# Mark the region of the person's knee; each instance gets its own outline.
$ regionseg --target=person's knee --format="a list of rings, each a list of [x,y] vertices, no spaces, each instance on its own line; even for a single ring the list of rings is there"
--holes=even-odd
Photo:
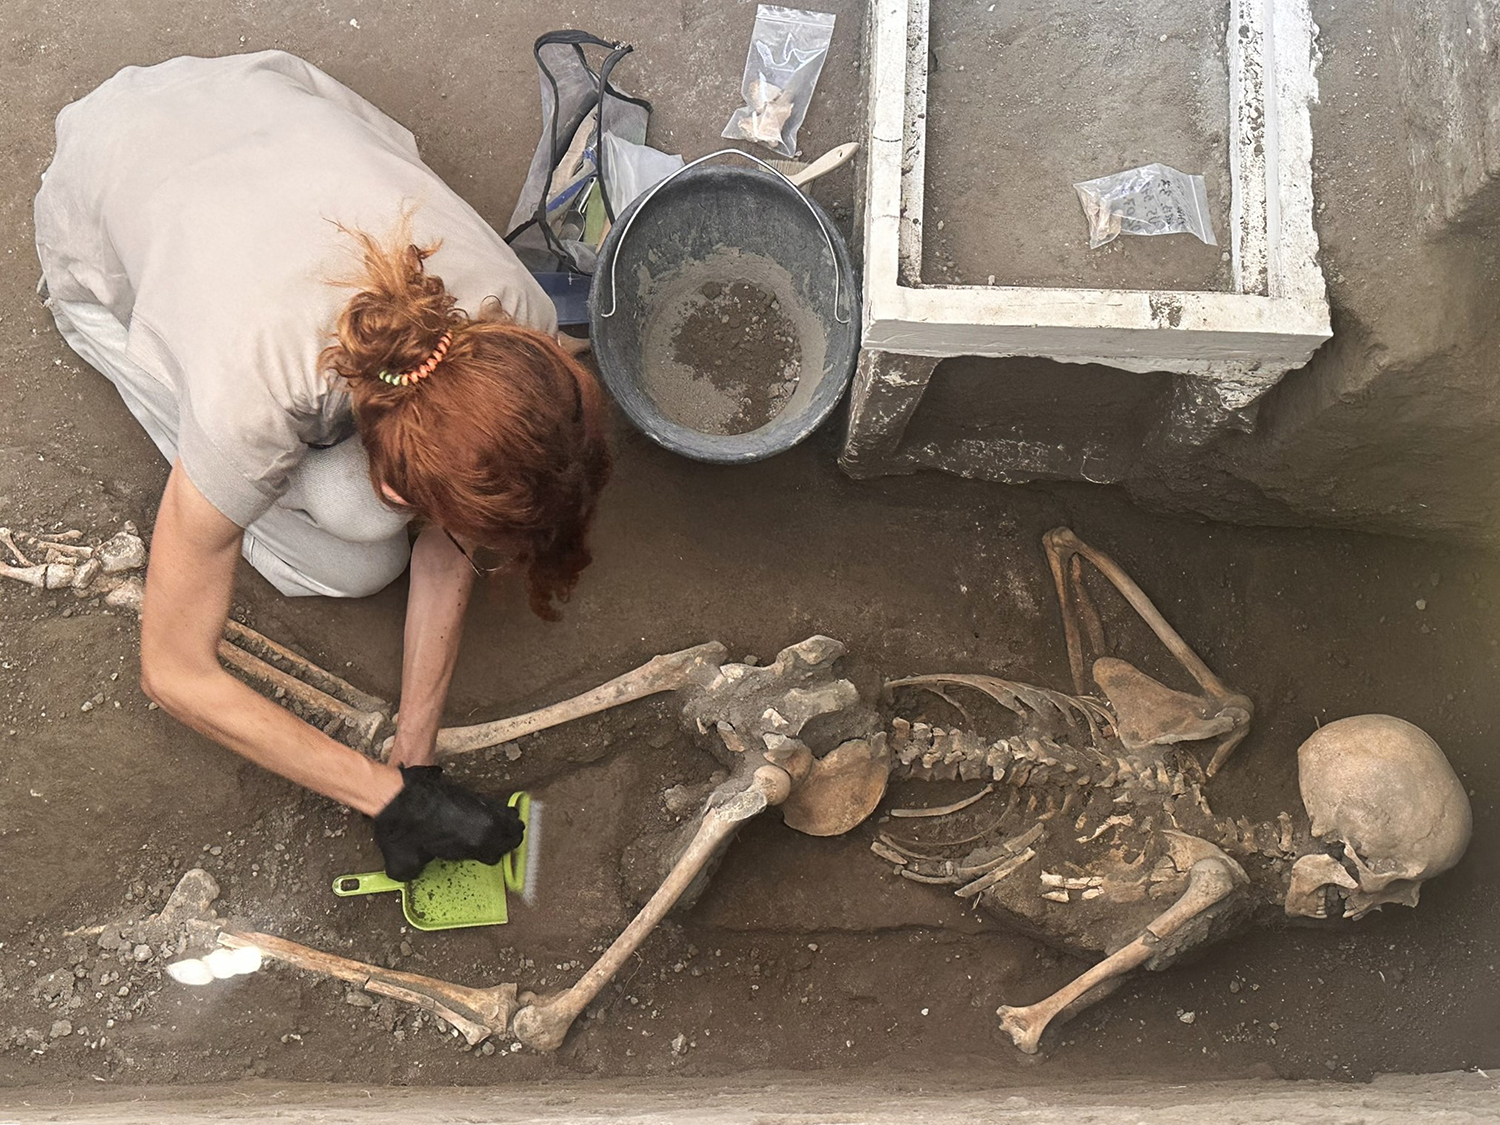
[[[383,550],[384,545],[363,545],[358,565],[349,567],[341,583],[341,591],[338,596],[353,598],[372,596],[384,589],[401,576],[409,561],[409,549],[403,541],[398,551]]]
[[[347,543],[373,546],[402,534],[410,517],[387,506],[375,491],[369,477],[368,464],[362,446],[356,437],[332,447],[310,451],[292,474],[287,493],[280,502],[285,506],[299,511],[321,531]]]
[[[243,543],[246,560],[285,597],[318,596],[353,598],[370,596],[384,589],[399,577],[409,562],[409,547],[405,534],[376,543],[350,543],[324,536],[315,544],[307,544],[294,559],[285,558],[252,532],[247,532]]]

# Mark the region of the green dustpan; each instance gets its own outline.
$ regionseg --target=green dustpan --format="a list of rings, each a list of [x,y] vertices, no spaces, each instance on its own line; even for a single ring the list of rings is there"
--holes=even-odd
[[[408,923],[418,929],[430,931],[507,923],[508,915],[506,892],[524,890],[530,839],[529,830],[521,845],[492,866],[476,860],[455,861],[433,860],[413,881],[402,883],[378,872],[340,876],[333,881],[334,894],[347,897],[394,891],[401,894],[403,912]],[[515,793],[508,803],[518,811],[523,824],[529,827],[531,804],[528,793]]]

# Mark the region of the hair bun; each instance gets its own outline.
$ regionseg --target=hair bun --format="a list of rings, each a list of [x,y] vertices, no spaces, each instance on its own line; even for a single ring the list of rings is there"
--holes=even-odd
[[[381,374],[416,370],[431,356],[441,337],[456,324],[456,300],[446,289],[441,278],[426,272],[424,263],[438,248],[438,243],[424,248],[412,242],[408,215],[384,245],[364,231],[341,228],[358,242],[362,258],[362,276],[346,283],[358,288],[341,313],[334,332],[338,342],[323,352],[323,366],[352,385],[362,383],[386,386]]]

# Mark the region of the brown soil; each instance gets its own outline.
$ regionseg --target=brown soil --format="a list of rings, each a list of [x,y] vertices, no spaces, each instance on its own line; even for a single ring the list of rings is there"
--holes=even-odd
[[[754,431],[777,417],[791,398],[800,379],[801,349],[794,326],[774,294],[754,284],[741,281],[725,283],[707,281],[688,298],[662,312],[662,323],[648,331],[642,365],[647,393],[669,419],[703,433],[728,435]],[[651,342],[662,334],[670,339],[670,361],[664,361]]]
[[[817,312],[805,302],[791,273],[777,261],[733,247],[726,247],[655,277],[642,279],[641,301],[652,312],[642,332],[640,366],[644,390],[668,418],[704,434],[737,434],[756,430],[811,398],[825,374],[827,332]]]
[[[1228,73],[1225,58],[1226,5],[1220,3],[1052,4],[1037,0],[985,5],[933,0],[931,18],[922,280],[930,284],[986,284],[1136,289],[1227,290],[1233,287],[1229,262]],[[1205,245],[1192,235],[1121,237],[1103,248],[1088,248],[1088,225],[1072,184],[1155,162],[1205,177],[1213,230],[1220,246]]]
[[[702,901],[656,934],[554,1057],[471,1051],[412,1010],[279,968],[199,991],[164,982],[160,963],[67,931],[156,908],[185,868],[202,864],[222,883],[224,913],[320,948],[480,985],[510,980],[545,990],[569,983],[623,924],[652,879],[649,844],[680,824],[663,791],[706,783],[717,766],[658,700],[524,740],[519,758],[481,752],[455,766],[457,777],[492,793],[526,786],[546,802],[537,905],[513,902],[509,926],[438,933],[410,932],[393,895],[338,900],[328,886],[335,875],[379,866],[366,822],[238,761],[148,708],[134,681],[135,624],[8,585],[0,589],[0,728],[10,783],[0,791],[8,864],[0,911],[0,1084],[203,1082],[245,1077],[411,1083],[495,1083],[558,1074],[715,1076],[763,1066],[881,1070],[908,1075],[977,1067],[999,1085],[1116,1077],[1329,1076],[1496,1065],[1495,904],[1483,891],[1500,847],[1492,822],[1496,579],[1487,556],[1351,535],[1206,527],[1143,514],[1107,491],[999,489],[934,477],[855,485],[836,474],[826,441],[741,471],[707,471],[620,434],[620,474],[601,515],[595,563],[561,626],[530,620],[516,591],[476,603],[451,703],[454,722],[494,716],[570,695],[663,651],[715,637],[761,658],[817,630],[840,637],[861,660],[888,674],[979,669],[1062,686],[1067,674],[1039,533],[1064,521],[1116,554],[1214,668],[1257,701],[1254,730],[1211,790],[1224,813],[1262,818],[1297,801],[1293,750],[1320,719],[1383,710],[1414,719],[1438,737],[1474,794],[1477,834],[1466,862],[1427,888],[1421,905],[1348,925],[1250,932],[1166,973],[1140,977],[1071,1024],[1050,1046],[1054,1062],[1020,1056],[997,1031],[994,1006],[1040,998],[1083,966],[962,907],[948,892],[901,881],[866,851],[873,825],[838,840],[802,838],[771,816],[740,833]],[[283,600],[246,573],[237,610],[255,626],[386,696],[396,689],[403,590],[355,603]],[[110,527],[126,514],[148,527],[153,509],[99,489],[66,451],[32,470],[28,500],[9,509],[36,522]],[[157,486],[163,468],[92,376],[80,370],[75,386],[92,401],[89,429],[112,435],[130,479]],[[1148,637],[1114,604],[1105,619],[1120,649],[1161,673]],[[891,798],[910,805],[945,799],[914,781]]]
[[[67,931],[158,907],[183,870],[201,863],[221,882],[225,912],[317,947],[474,983],[566,984],[623,922],[644,876],[627,844],[677,823],[660,796],[672,784],[702,784],[715,767],[655,702],[527,740],[518,759],[479,753],[454,772],[491,793],[527,785],[547,799],[538,901],[504,927],[430,934],[406,932],[394,897],[335,898],[331,878],[379,864],[367,823],[245,764],[149,708],[136,683],[136,624],[0,583],[0,1080],[11,1100],[72,1100],[71,1087],[215,1082],[263,1074],[267,1101],[289,1081],[496,1085],[590,1074],[624,1083],[818,1069],[940,1088],[951,1071],[989,1087],[1069,1089],[1090,1078],[1196,1088],[1208,1079],[1271,1074],[1360,1080],[1378,1072],[1500,1067],[1500,900],[1495,893],[1500,574],[1493,555],[1349,533],[1235,528],[1161,517],[1104,488],[1000,488],[933,476],[855,484],[834,470],[832,434],[769,462],[730,470],[687,463],[622,429],[589,569],[561,624],[534,621],[516,590],[476,600],[449,706],[455,723],[513,713],[589,687],[657,653],[713,637],[762,658],[816,630],[833,634],[881,672],[991,671],[1061,686],[1069,676],[1039,536],[1061,522],[1113,553],[1217,672],[1256,700],[1253,730],[1214,785],[1222,811],[1255,819],[1296,802],[1294,749],[1320,720],[1374,710],[1406,716],[1436,736],[1472,792],[1477,835],[1463,864],[1425,889],[1420,906],[1344,925],[1250,932],[1166,973],[1139,977],[1065,1028],[1046,1059],[1021,1057],[997,1031],[995,1005],[1038,999],[1081,966],[958,906],[952,895],[893,879],[858,837],[810,840],[769,819],[745,828],[698,906],[656,934],[556,1056],[472,1053],[403,1007],[351,1005],[344,988],[277,968],[203,991],[164,984],[158,956],[141,963]],[[126,517],[149,529],[167,469],[107,386],[66,350],[32,294],[29,206],[59,108],[126,63],[281,46],[314,60],[413,127],[427,159],[488,217],[508,215],[521,175],[539,128],[533,110],[496,116],[491,107],[536,81],[524,49],[495,55],[556,26],[556,5],[518,4],[483,34],[455,35],[453,6],[362,5],[358,29],[309,5],[271,21],[245,5],[186,22],[160,0],[131,5],[54,4],[16,33],[0,87],[17,110],[4,167],[0,235],[17,268],[0,274],[7,410],[0,412],[0,517],[8,526],[113,529]],[[733,104],[753,12],[739,6],[618,3],[594,30],[642,45],[628,88],[654,100],[663,147],[707,153]],[[286,601],[246,571],[235,610],[257,627],[387,698],[397,693],[404,588],[358,602]],[[863,77],[855,66],[863,2],[826,0],[840,24],[802,140],[813,154],[858,135]],[[1070,182],[1152,158],[1210,175],[1210,168],[1155,146],[1045,179],[1079,244],[1086,233]],[[1176,245],[1212,252],[1185,238],[1123,240],[1082,265],[1091,284],[1129,284],[1128,264]],[[953,158],[951,186],[982,206],[1003,166]],[[1154,650],[1115,610],[1107,621],[1126,656]],[[845,168],[815,190],[851,199],[855,172]],[[431,82],[412,82],[393,59],[430,63]],[[1067,113],[1064,133],[1091,119],[1096,105]],[[980,260],[958,273],[971,279],[999,270]],[[1384,277],[1371,257],[1361,285]]]

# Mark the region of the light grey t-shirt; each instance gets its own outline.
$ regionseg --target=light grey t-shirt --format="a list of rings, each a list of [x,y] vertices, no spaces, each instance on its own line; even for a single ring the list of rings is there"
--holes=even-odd
[[[128,67],[58,115],[56,152],[35,205],[38,252],[54,299],[101,303],[128,329],[128,356],[172,391],[179,406],[179,456],[194,485],[228,518],[246,527],[275,501],[307,447],[340,441],[353,431],[348,395],[319,370],[317,359],[354,289],[333,284],[359,272],[355,243],[336,223],[384,238],[409,210],[417,244],[442,243],[426,265],[472,316],[491,295],[517,322],[552,334],[557,329],[554,306],[497,233],[422,162],[410,132],[315,67],[282,51],[218,58],[178,58],[149,68]]]

